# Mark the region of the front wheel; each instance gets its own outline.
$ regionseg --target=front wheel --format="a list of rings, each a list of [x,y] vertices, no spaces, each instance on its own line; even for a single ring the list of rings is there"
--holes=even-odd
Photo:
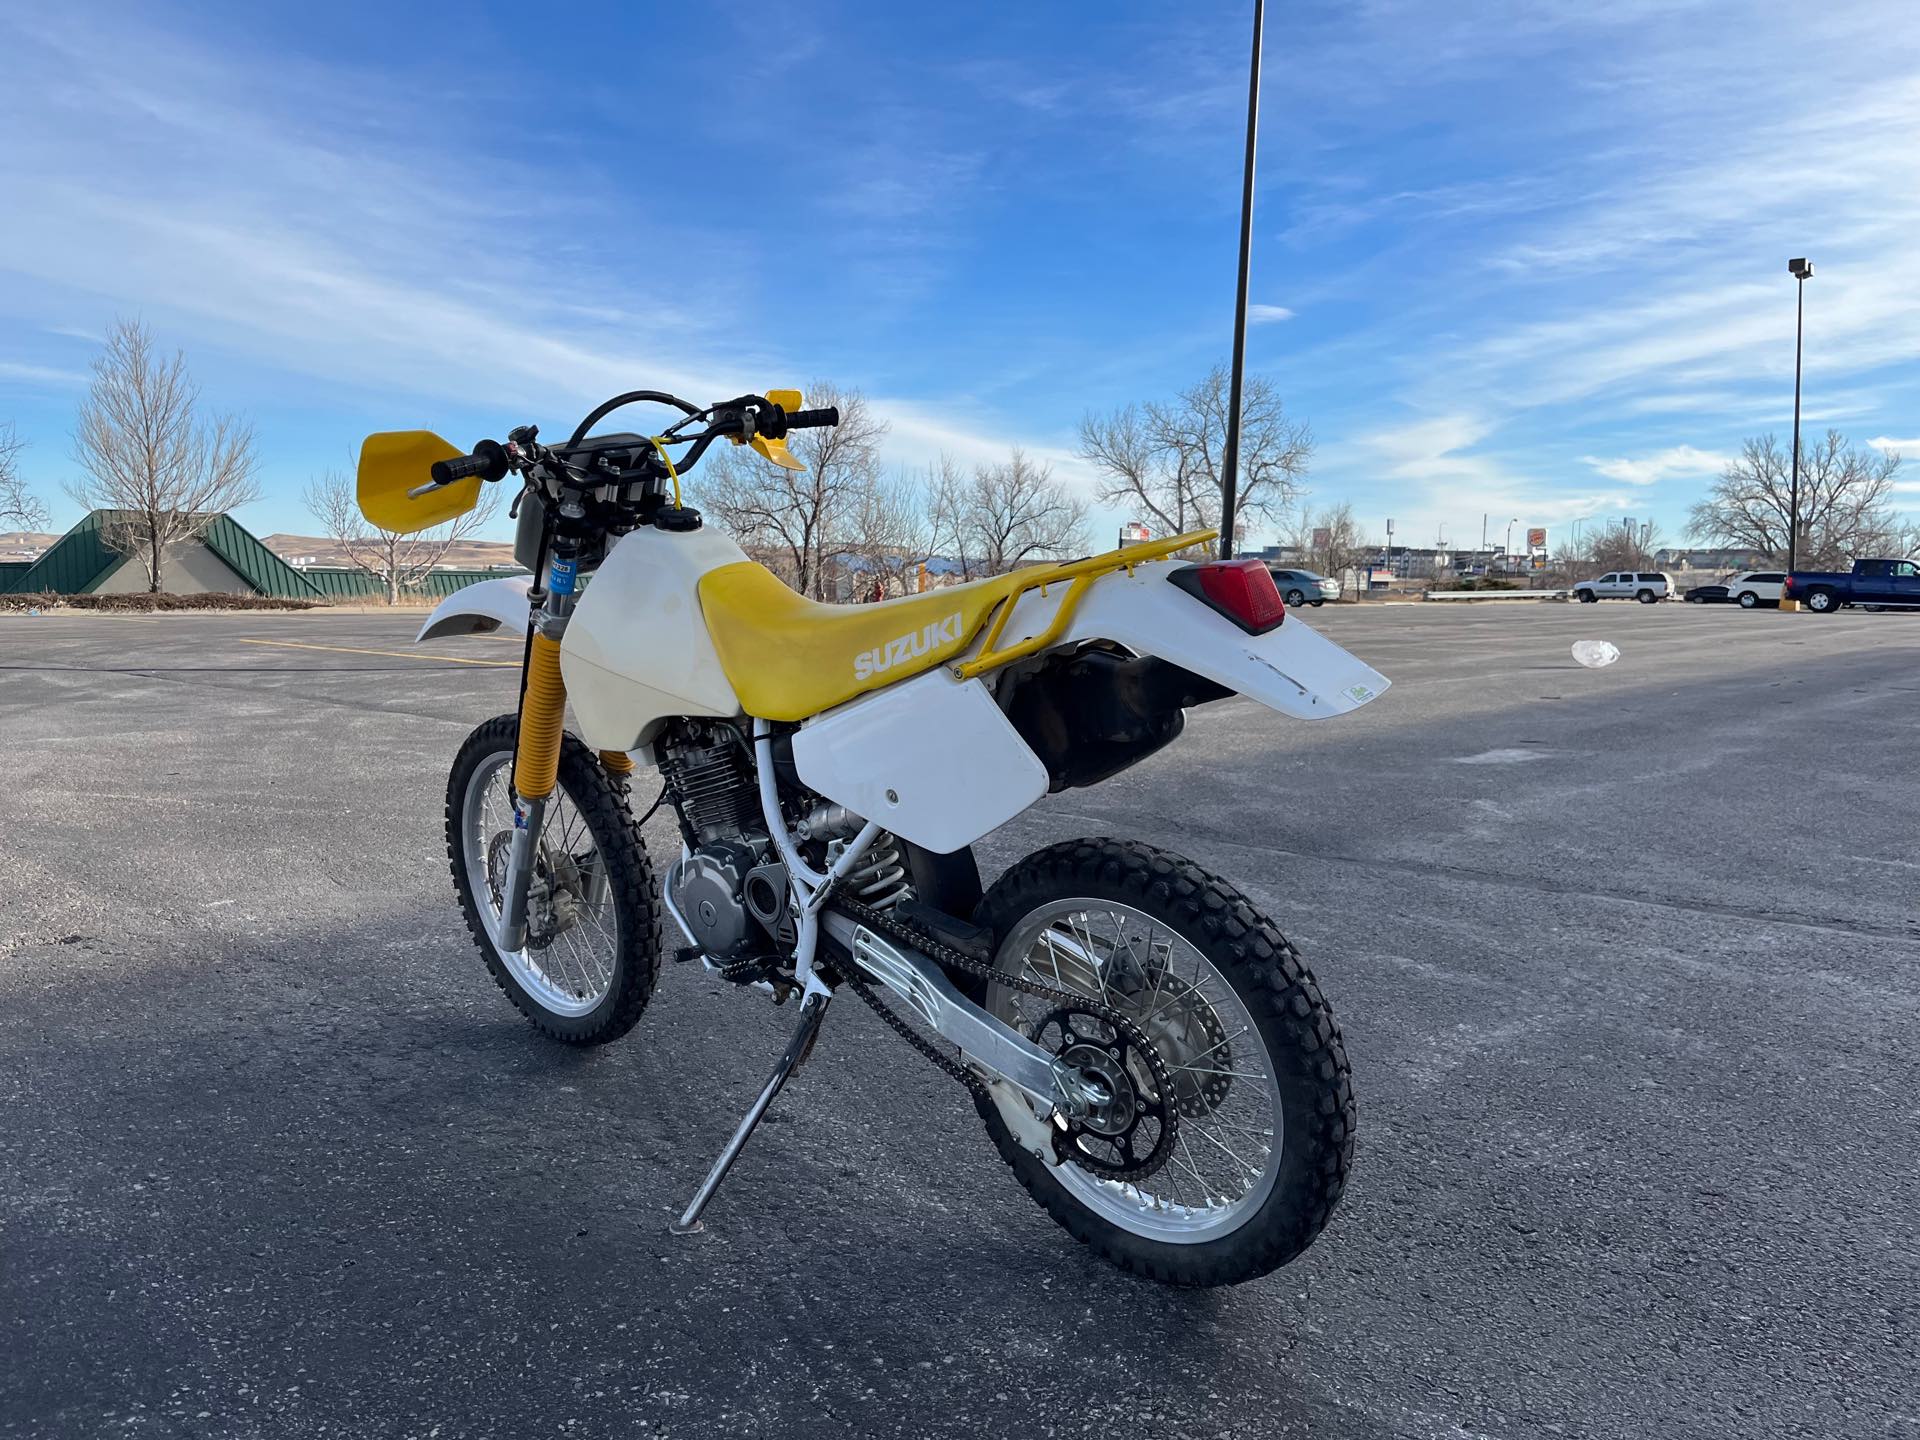
[[[536,1028],[555,1039],[582,1046],[616,1040],[634,1026],[655,987],[660,948],[654,881],[645,846],[629,811],[626,781],[610,774],[591,750],[569,733],[562,738],[557,785],[546,807],[529,894],[527,939],[523,948],[507,952],[500,941],[508,862],[516,824],[512,779],[518,717],[506,714],[483,724],[470,735],[456,757],[448,782],[446,825],[451,870],[469,929],[499,987]]]
[[[1253,1280],[1297,1258],[1320,1234],[1342,1193],[1352,1158],[1355,1110],[1341,1032],[1312,975],[1286,938],[1231,885],[1177,856],[1133,842],[1093,839],[1060,843],[1022,860],[991,887],[975,917],[995,936],[995,967],[1102,1000],[1139,1024],[1171,1070],[1176,1117],[1171,1155],[1159,1168],[1134,1180],[1105,1179],[1073,1162],[1051,1168],[1017,1143],[994,1112],[985,1116],[993,1138],[1022,1185],[1056,1221],[1102,1257],[1130,1271],[1176,1286],[1219,1286]],[[987,987],[986,1004],[1001,1020],[1040,1040],[1047,1003],[996,983]],[[1154,1101],[1152,1074],[1143,1068],[1129,1078]]]
[[[1758,606],[1758,598],[1756,592],[1742,592],[1737,599],[1741,608],[1752,609]]]
[[[1580,603],[1597,603],[1598,597],[1593,591],[1581,591],[1576,592]]]

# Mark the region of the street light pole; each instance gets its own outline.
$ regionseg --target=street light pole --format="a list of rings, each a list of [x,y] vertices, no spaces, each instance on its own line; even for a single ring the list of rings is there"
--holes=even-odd
[[[1797,282],[1796,317],[1796,355],[1793,434],[1787,569],[1789,573],[1797,569],[1798,517],[1798,485],[1800,462],[1800,429],[1803,319],[1804,313],[1804,281],[1813,275],[1813,265],[1805,258],[1790,259],[1789,268]]]
[[[1232,557],[1238,480],[1245,337],[1250,261],[1264,0],[1254,0],[1237,290],[1227,426],[1223,458],[1223,499],[1220,553],[1223,560]]]

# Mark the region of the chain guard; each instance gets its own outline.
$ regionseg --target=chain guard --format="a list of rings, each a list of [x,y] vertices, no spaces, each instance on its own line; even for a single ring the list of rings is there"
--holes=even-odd
[[[1063,1134],[1055,1121],[1056,1149],[1061,1158],[1104,1178],[1138,1181],[1160,1170],[1171,1157],[1178,1129],[1179,1107],[1164,1102],[1177,1092],[1168,1063],[1138,1024],[1100,1001],[1073,991],[1046,985],[1002,970],[966,954],[889,914],[836,895],[830,903],[869,929],[920,951],[952,974],[995,983],[1050,1003],[1057,1008],[1047,1016],[1064,1013],[1091,1016],[1123,1043],[1123,1054],[1146,1068],[1155,1105],[1151,1118],[1161,1121],[1159,1134],[1147,1154],[1113,1163],[1089,1155],[1078,1144],[1063,1143],[1075,1134],[1071,1120]],[[967,1087],[984,1114],[992,1105],[985,1082],[975,1071],[949,1058],[881,1000],[858,967],[849,962],[835,967],[858,996],[923,1055]]]

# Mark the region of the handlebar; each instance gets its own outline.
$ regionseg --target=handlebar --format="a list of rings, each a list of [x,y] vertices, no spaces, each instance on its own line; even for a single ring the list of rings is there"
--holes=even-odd
[[[435,486],[446,486],[476,476],[489,481],[497,481],[508,473],[509,459],[505,448],[495,441],[488,439],[478,442],[471,454],[434,462],[429,469]]]
[[[785,414],[784,425],[786,430],[806,428],[820,428],[837,426],[840,422],[840,414],[837,407],[824,407],[824,408],[801,410]]]
[[[833,406],[787,412],[759,396],[748,396],[701,410],[689,402],[662,392],[633,390],[597,406],[577,428],[571,440],[556,453],[534,443],[537,432],[530,426],[513,431],[506,446],[488,438],[477,442],[471,453],[434,462],[430,467],[431,481],[407,491],[412,499],[474,477],[496,482],[511,472],[544,466],[562,486],[591,486],[600,480],[567,464],[567,452],[580,445],[592,425],[616,408],[642,400],[668,404],[684,411],[687,419],[667,432],[667,443],[693,443],[679,463],[681,474],[690,469],[713,440],[730,435],[739,444],[743,435],[756,432],[776,440],[794,430],[838,426],[841,412]],[[704,433],[671,439],[686,423],[708,417],[711,422]]]

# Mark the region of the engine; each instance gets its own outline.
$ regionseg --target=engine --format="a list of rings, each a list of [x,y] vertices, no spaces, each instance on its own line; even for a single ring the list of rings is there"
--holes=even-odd
[[[712,959],[722,962],[787,951],[795,939],[786,872],[764,824],[753,760],[741,732],[724,722],[686,721],[660,740],[660,764],[688,835],[689,854],[680,866],[672,899],[700,947]],[[897,840],[882,834],[841,883],[845,893],[877,908],[889,908],[911,893],[906,868]],[[814,805],[793,828],[802,841],[826,846],[822,863],[831,864],[862,825],[861,818],[840,806],[822,803]]]

